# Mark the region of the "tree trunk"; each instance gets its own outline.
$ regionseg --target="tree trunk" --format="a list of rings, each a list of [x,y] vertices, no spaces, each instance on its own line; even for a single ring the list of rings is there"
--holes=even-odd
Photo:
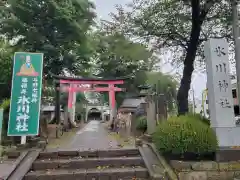
[[[184,62],[183,76],[181,80],[180,87],[178,91],[177,97],[178,107],[178,115],[183,115],[187,113],[188,111],[188,95],[190,88],[191,83],[191,79],[194,68],[194,62],[196,55],[197,50],[199,43],[199,39],[201,28],[202,23],[202,19],[200,19],[200,9],[199,4],[192,4],[192,27],[190,36],[190,40],[187,47],[187,53]]]

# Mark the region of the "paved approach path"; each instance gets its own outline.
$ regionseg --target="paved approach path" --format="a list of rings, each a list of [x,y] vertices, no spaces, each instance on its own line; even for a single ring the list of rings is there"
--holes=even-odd
[[[14,161],[8,160],[1,160],[1,156],[0,158],[0,180],[4,180],[9,173],[11,172],[12,168],[14,165],[15,164]]]
[[[104,126],[101,122],[96,120],[92,120],[82,129],[78,131],[72,141],[68,147],[70,148],[85,149],[101,149],[118,148],[118,143],[111,138],[109,136],[107,131]]]

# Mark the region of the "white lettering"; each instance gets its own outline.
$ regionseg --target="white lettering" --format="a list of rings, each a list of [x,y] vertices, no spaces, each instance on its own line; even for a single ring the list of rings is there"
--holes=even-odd
[[[29,82],[28,81],[28,79],[26,78],[22,78],[22,82],[25,83]]]
[[[30,116],[27,114],[25,113],[21,114],[23,113],[19,113],[17,116],[16,120],[19,121],[27,121],[28,120]]]
[[[33,103],[37,103],[38,101],[38,99],[33,97],[31,102]]]
[[[18,132],[24,132],[28,131],[28,124],[25,122],[17,122],[16,129]]]
[[[33,83],[33,87],[36,87],[34,88],[38,87],[38,83]]]
[[[27,87],[27,83],[22,83],[21,86],[22,89],[26,89]]]
[[[23,96],[18,98],[18,102],[16,103],[20,104],[24,104],[22,105],[29,104],[29,97],[26,97],[24,94]]]
[[[21,92],[21,94],[25,95],[27,92],[27,90],[26,89],[22,89]]]

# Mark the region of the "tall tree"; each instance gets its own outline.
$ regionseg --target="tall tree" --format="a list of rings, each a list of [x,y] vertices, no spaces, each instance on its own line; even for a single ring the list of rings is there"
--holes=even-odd
[[[16,46],[24,51],[37,52],[44,52],[44,71],[47,76],[49,72],[57,74],[62,74],[65,70],[73,73],[80,72],[85,68],[82,67],[88,67],[89,57],[90,59],[91,49],[88,43],[88,37],[87,33],[93,23],[94,17],[95,16],[93,11],[94,5],[87,0],[83,1],[79,0],[67,0],[63,1],[53,0],[38,0],[40,1],[32,0],[9,0],[4,6],[0,6],[3,16],[0,16],[1,25],[0,26],[0,33],[7,37],[9,40],[13,41]]]
[[[147,47],[139,43],[133,42],[128,39],[122,34],[113,32],[109,33],[104,31],[105,32],[97,32],[95,41],[96,49],[95,65],[96,64],[95,70],[95,74],[100,77],[107,78],[119,78],[124,77],[126,78],[124,86],[122,86],[126,88],[128,94],[134,94],[138,91],[137,86],[141,84],[145,81],[144,72],[152,69],[156,63],[157,59],[154,55],[152,51],[148,50]],[[123,97],[123,93],[118,93],[117,100],[119,105]],[[141,73],[141,80],[139,77]]]
[[[135,0],[128,6],[129,9],[125,11],[121,6],[117,6],[118,13],[112,14],[113,22],[105,22],[106,26],[111,29],[119,29],[117,30],[123,32],[128,36],[140,37],[140,39],[148,43],[158,52],[170,50],[172,55],[170,58],[173,64],[183,63],[184,67],[181,81],[177,96],[178,104],[178,113],[181,114],[188,112],[188,94],[191,82],[191,78],[194,68],[195,59],[203,61],[203,43],[209,38],[220,38],[224,37],[231,38],[231,28],[230,24],[231,16],[231,6],[228,1],[212,0],[167,0],[169,1],[159,0],[148,1],[142,0]]]
[[[153,87],[153,91],[160,95],[164,96],[165,103],[166,103],[169,110],[170,111],[172,111],[176,102],[177,88],[178,83],[177,82],[172,76],[163,74],[164,73],[158,72],[148,72],[146,73],[147,77],[146,84],[148,84],[152,86]]]

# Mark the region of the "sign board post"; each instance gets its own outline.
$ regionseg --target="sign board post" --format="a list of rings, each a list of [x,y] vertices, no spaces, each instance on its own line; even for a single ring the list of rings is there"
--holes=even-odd
[[[39,131],[39,120],[41,104],[42,79],[43,58],[43,54],[41,53],[16,52],[14,56],[14,61],[12,81],[11,99],[9,119],[8,128],[8,136],[22,136],[21,144],[26,143],[26,136],[31,136],[38,135]]]
[[[224,147],[239,146],[240,144],[240,139],[238,138],[240,134],[240,129],[236,126],[234,114],[233,103],[232,90],[230,77],[230,73],[228,51],[228,42],[224,39],[211,39],[206,42],[204,51],[206,60],[207,74],[207,81],[208,95],[210,114],[211,126],[215,131],[218,138],[219,144],[220,147]]]

